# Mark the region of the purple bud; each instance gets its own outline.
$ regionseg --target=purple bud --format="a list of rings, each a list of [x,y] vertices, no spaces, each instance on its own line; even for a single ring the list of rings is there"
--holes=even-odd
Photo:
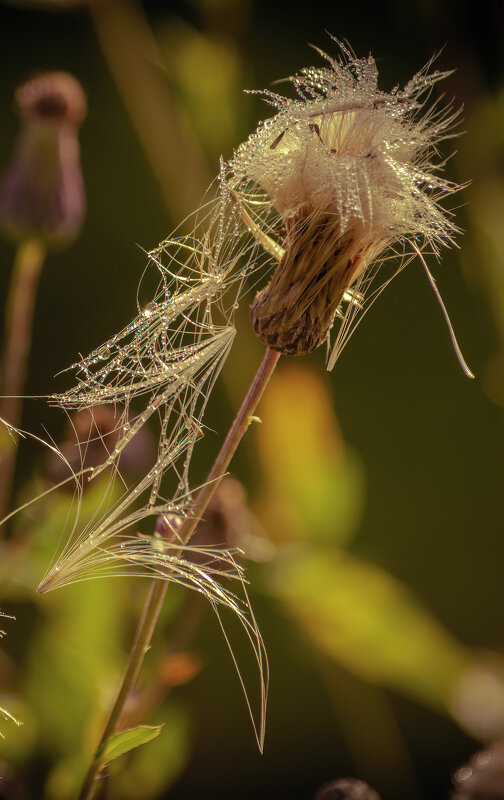
[[[317,793],[314,800],[380,800],[378,794],[366,783],[360,780],[352,778],[343,778],[324,785]]]
[[[123,422],[122,418],[116,417],[113,409],[105,404],[89,409],[83,409],[72,414],[64,440],[58,445],[63,458],[52,451],[46,459],[45,471],[48,478],[56,483],[60,482],[71,476],[72,472],[77,472],[83,468],[98,466],[108,459],[120,439]],[[155,457],[155,449],[151,432],[144,426],[135,435],[122,451],[117,465],[121,473],[126,477],[137,477],[143,475],[152,464]]]
[[[65,72],[42,73],[22,85],[16,92],[16,100],[22,120],[22,125],[14,150],[0,181],[0,222],[7,233],[17,239],[39,238],[51,247],[68,243],[76,236],[80,228],[86,208],[85,194],[79,155],[78,128],[86,114],[86,100],[82,88],[75,78]]]
[[[218,557],[222,550],[238,548],[248,555],[248,542],[246,537],[250,523],[250,517],[245,490],[239,481],[230,477],[225,477],[220,483],[194,533],[189,541],[189,545],[195,549],[184,552],[184,558],[196,565],[226,572],[230,570],[229,560]],[[173,513],[158,516],[154,530],[169,542],[179,542],[179,533],[184,522],[183,518]],[[201,552],[196,548],[205,548],[206,552]],[[211,555],[213,550],[216,555]]]
[[[155,531],[168,541],[172,542],[178,540],[178,536],[184,520],[179,516],[175,514],[165,514],[157,517],[155,525]]]

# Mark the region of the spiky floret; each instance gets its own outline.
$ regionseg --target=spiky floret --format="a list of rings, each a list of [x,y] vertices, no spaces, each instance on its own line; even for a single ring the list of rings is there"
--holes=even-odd
[[[437,162],[437,144],[453,135],[453,124],[459,113],[449,106],[438,110],[436,102],[425,111],[426,98],[434,85],[450,73],[430,70],[431,63],[411,79],[402,90],[396,86],[389,94],[378,89],[378,74],[374,58],[357,59],[341,44],[342,56],[336,60],[319,51],[330,66],[305,69],[290,79],[299,97],[290,99],[269,91],[262,93],[279,112],[262,124],[237,151],[229,166],[232,187],[246,213],[255,194],[270,204],[281,239],[279,264],[271,283],[256,296],[251,309],[252,322],[259,337],[272,348],[292,355],[308,353],[325,341],[346,292],[354,288],[360,298],[367,286],[379,258],[391,248],[403,248],[406,241],[415,249],[426,247],[437,253],[440,245],[452,243],[457,227],[438,201],[460,188],[437,174],[445,162]]]

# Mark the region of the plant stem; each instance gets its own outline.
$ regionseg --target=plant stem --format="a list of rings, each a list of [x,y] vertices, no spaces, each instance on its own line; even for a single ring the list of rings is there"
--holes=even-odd
[[[103,745],[116,729],[128,698],[135,685],[146,653],[150,646],[150,642],[161,610],[169,580],[154,579],[151,584],[133,642],[122,684],[82,787],[78,800],[90,800],[94,796],[101,767],[100,752]],[[273,351],[268,348],[232,424],[203,486],[198,493],[191,508],[190,514],[186,519],[180,531],[181,538],[185,543],[190,539],[228,467],[235,452],[250,423],[250,419],[254,412],[280,356],[279,352]]]
[[[171,659],[179,655],[186,656],[190,663],[192,655],[188,648],[201,620],[205,607],[205,598],[196,592],[188,592],[169,633],[164,648],[163,660],[169,666]],[[160,675],[152,686],[144,688],[138,697],[135,697],[135,702],[130,704],[132,708],[127,707],[121,718],[121,728],[126,729],[141,724],[143,720],[159,707],[161,703],[179,683],[167,680],[166,675]],[[196,658],[193,664],[193,668],[198,669],[199,662]]]
[[[169,76],[163,53],[155,37],[140,3],[134,0],[88,0],[88,6],[95,32],[108,66],[154,175],[159,184],[166,209],[174,219],[184,217],[198,207],[212,178],[202,150],[188,118],[170,86]]]
[[[0,417],[16,428],[20,424],[22,408],[22,393],[31,342],[33,315],[39,277],[46,253],[46,249],[43,243],[36,239],[30,239],[18,244],[6,308],[5,342],[1,365],[2,373],[0,388]],[[0,521],[4,517],[8,509],[14,472],[16,450],[13,440],[5,430],[0,430]]]

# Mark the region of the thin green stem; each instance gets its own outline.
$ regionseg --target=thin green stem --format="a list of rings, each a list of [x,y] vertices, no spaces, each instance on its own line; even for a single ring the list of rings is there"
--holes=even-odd
[[[170,87],[164,57],[140,3],[136,0],[88,0],[88,6],[95,32],[107,64],[153,172],[158,181],[166,208],[175,219],[183,217],[197,207],[212,178],[202,150],[190,122]]]
[[[0,417],[14,427],[18,427],[21,421],[22,405],[22,396],[28,358],[31,344],[33,317],[39,277],[46,254],[46,249],[43,243],[36,239],[29,239],[19,244],[16,255],[7,303],[4,346],[1,364],[2,373],[0,387]],[[14,472],[16,451],[15,444],[5,427],[0,425],[0,521],[7,512],[10,499]]]
[[[94,796],[101,767],[100,753],[103,745],[117,729],[127,700],[136,683],[145,655],[149,647],[162,606],[168,584],[168,580],[154,579],[151,584],[137,629],[120,689],[82,787],[78,800],[91,800]],[[181,528],[180,535],[183,541],[187,542],[194,532],[250,423],[251,419],[281,354],[268,348],[211,469],[204,486],[199,491],[192,506],[190,514]]]

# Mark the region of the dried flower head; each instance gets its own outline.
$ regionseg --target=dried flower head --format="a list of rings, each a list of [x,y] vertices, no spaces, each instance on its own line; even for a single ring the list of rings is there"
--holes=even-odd
[[[342,316],[342,302],[350,303],[350,317],[362,304],[367,289],[386,253],[403,248],[406,242],[416,252],[426,246],[437,254],[440,245],[452,243],[457,228],[438,201],[460,187],[436,174],[445,162],[435,163],[438,142],[452,135],[452,127],[458,112],[449,107],[438,110],[436,102],[425,112],[425,98],[434,85],[449,73],[429,72],[430,64],[401,89],[395,87],[389,94],[378,89],[375,59],[357,59],[341,44],[342,57],[336,60],[322,53],[330,67],[305,69],[290,79],[299,97],[291,100],[269,91],[262,94],[279,112],[262,124],[237,151],[230,165],[230,182],[243,215],[262,236],[262,243],[280,261],[270,282],[255,298],[250,309],[254,330],[265,344],[288,355],[304,355],[326,341],[336,316]],[[343,325],[328,366],[332,367],[347,335],[347,325]],[[276,231],[278,241],[273,241],[269,231]]]
[[[66,243],[78,233],[84,215],[86,203],[79,155],[78,128],[85,116],[87,107],[84,93],[78,81],[64,71],[39,74],[21,86],[16,93],[16,100],[22,120],[22,128],[10,161],[2,177],[0,188],[0,220],[6,231],[16,238],[37,237],[52,245]]]

